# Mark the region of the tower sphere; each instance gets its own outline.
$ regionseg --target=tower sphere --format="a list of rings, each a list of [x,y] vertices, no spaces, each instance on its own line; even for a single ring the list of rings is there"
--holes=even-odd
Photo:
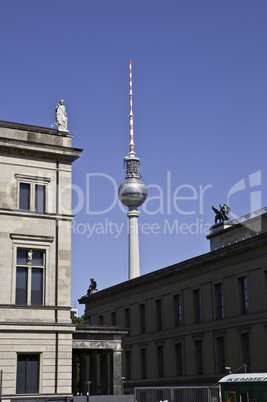
[[[147,188],[143,182],[138,178],[126,178],[120,185],[118,190],[118,194],[119,198],[122,203],[123,204],[128,207],[133,206],[137,207],[143,204],[145,201],[147,197]]]

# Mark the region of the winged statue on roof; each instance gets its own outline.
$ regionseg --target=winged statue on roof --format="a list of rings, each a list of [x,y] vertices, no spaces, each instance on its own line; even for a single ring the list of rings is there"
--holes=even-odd
[[[228,215],[231,210],[231,208],[225,204],[219,204],[220,208],[219,210],[212,206],[212,208],[215,213],[215,223],[216,225],[218,221],[221,222],[226,221],[224,220],[229,220],[229,215]]]

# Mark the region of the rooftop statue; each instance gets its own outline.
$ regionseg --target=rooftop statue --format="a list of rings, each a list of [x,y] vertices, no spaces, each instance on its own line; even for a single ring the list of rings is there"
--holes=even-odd
[[[65,107],[63,104],[65,100],[61,99],[56,107],[55,112],[56,110],[56,124],[58,128],[59,131],[68,131],[67,128],[67,124],[68,120]]]
[[[97,284],[95,280],[93,279],[95,278],[92,278],[90,279],[91,283],[89,287],[89,290],[96,290],[97,288]]]
[[[230,207],[225,204],[219,204],[220,208],[220,210],[218,210],[212,206],[212,208],[216,215],[215,216],[215,223],[216,225],[219,219],[219,222],[222,222],[226,220],[229,220],[229,215],[228,215],[231,210]]]

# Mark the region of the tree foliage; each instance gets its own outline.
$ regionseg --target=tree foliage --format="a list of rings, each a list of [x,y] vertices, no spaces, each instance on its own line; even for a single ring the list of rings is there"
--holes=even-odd
[[[71,311],[71,319],[73,324],[85,324],[85,322],[84,315],[83,315],[80,317],[76,317],[73,311]]]

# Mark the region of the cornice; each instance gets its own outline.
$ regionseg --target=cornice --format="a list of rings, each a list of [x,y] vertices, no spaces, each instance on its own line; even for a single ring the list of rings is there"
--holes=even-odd
[[[80,157],[82,150],[83,149],[45,144],[6,138],[0,138],[0,153],[15,156],[21,156],[29,158],[62,161],[71,163]]]
[[[12,210],[0,208],[0,215],[9,215],[19,217],[24,217],[38,219],[46,219],[56,220],[69,221],[73,220],[74,216],[75,215],[67,214],[63,214],[57,213],[59,214],[47,213],[40,213],[33,211],[29,211],[16,210]]]

